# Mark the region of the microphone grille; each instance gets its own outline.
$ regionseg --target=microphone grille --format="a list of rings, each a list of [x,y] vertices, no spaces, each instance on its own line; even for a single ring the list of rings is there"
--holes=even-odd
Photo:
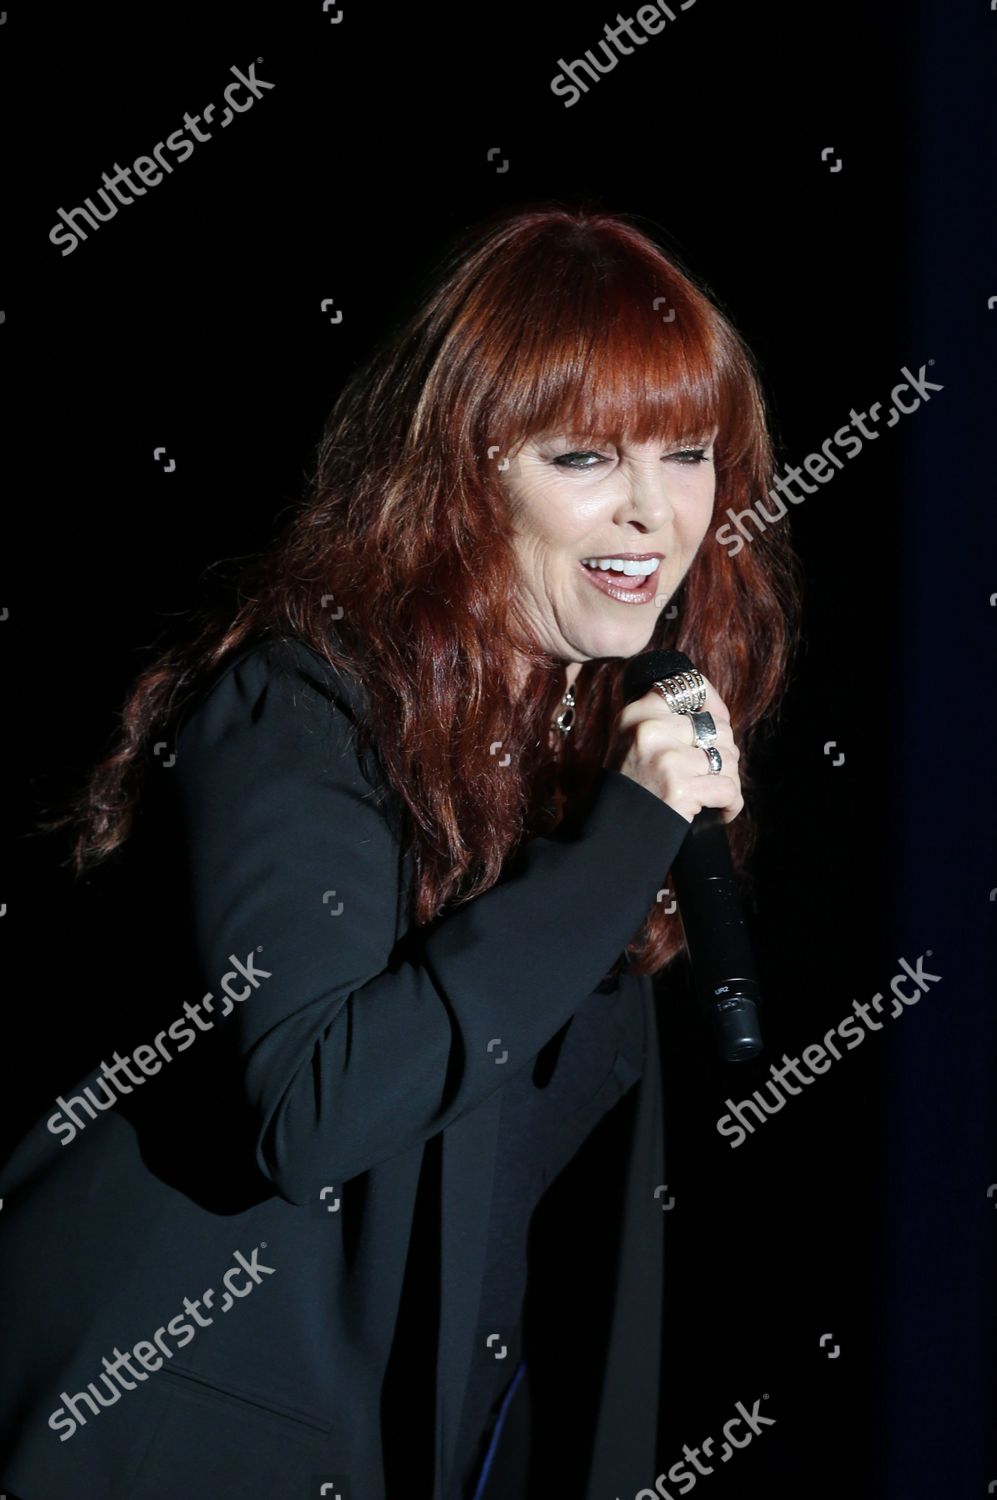
[[[691,661],[683,652],[675,650],[654,650],[637,655],[629,661],[624,673],[623,683],[624,701],[630,702],[645,695],[654,682],[680,672],[695,670]]]

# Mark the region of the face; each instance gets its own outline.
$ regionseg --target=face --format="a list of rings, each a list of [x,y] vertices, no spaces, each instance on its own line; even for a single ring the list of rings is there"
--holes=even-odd
[[[658,619],[690,567],[710,525],[715,494],[714,431],[697,441],[669,447],[656,443],[590,446],[572,434],[556,433],[529,440],[510,461],[502,476],[513,512],[522,591],[527,615],[542,647],[569,664],[568,681],[572,681],[584,660],[632,656],[646,648]]]

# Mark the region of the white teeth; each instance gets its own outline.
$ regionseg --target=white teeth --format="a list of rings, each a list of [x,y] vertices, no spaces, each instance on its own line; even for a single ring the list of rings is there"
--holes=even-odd
[[[654,558],[643,560],[625,560],[614,558],[586,558],[581,560],[585,566],[604,571],[610,570],[622,573],[629,576],[647,576],[657,571],[660,565],[660,559]]]

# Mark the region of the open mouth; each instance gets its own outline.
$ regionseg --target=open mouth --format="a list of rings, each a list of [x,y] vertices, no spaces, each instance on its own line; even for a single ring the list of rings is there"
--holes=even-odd
[[[602,568],[580,561],[578,565],[591,584],[606,596],[627,604],[642,604],[654,599],[657,591],[660,559],[654,558],[641,563],[627,564],[641,569],[637,572],[625,573],[614,567]]]

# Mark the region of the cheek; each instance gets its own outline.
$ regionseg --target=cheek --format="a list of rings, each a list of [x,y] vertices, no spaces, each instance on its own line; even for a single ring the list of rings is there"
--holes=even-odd
[[[586,507],[564,481],[549,471],[539,473],[515,474],[507,484],[511,510],[518,542],[521,548],[535,555],[556,553],[559,549],[570,548],[590,523],[585,520]]]
[[[696,497],[688,512],[689,519],[688,534],[697,549],[709,532],[714,513],[716,485],[715,478],[711,476],[710,481]]]
[[[542,511],[534,516],[532,535],[549,563],[562,569],[583,553],[586,541],[599,530],[603,507],[591,500],[586,503],[576,494],[553,491],[548,491]]]
[[[580,485],[573,488],[568,487],[559,492],[552,510],[552,540],[574,558],[583,554],[586,544],[607,531],[618,503],[609,488],[605,486],[598,494],[594,487],[582,494]]]
[[[507,478],[519,554],[530,577],[541,581],[547,593],[555,592],[572,578],[577,559],[591,549],[595,539],[606,535],[619,501],[611,485],[587,485],[546,468],[534,473],[528,464],[523,464]]]

